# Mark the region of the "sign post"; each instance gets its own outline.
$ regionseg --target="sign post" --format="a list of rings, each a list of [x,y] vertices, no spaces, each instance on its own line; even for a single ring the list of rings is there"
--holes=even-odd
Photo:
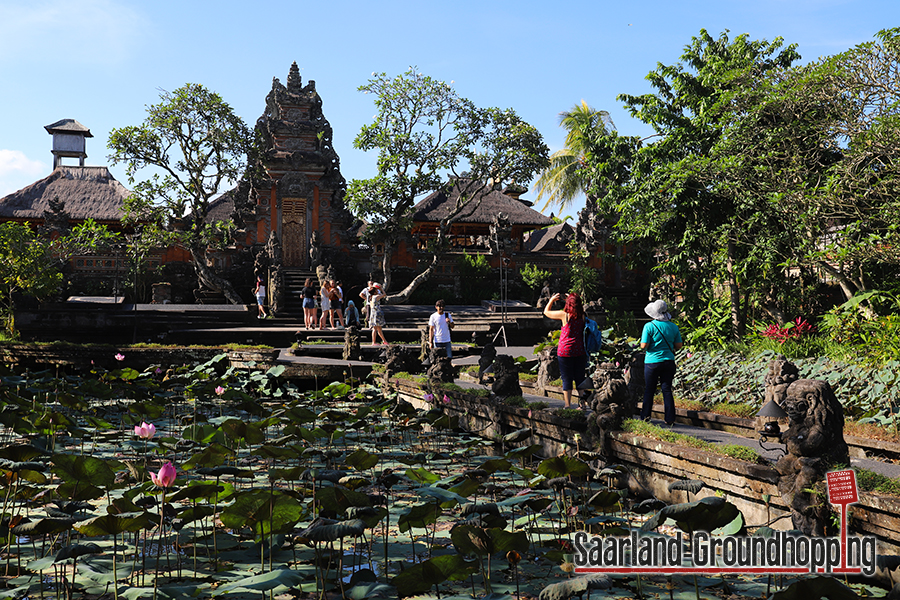
[[[855,573],[858,570],[847,570],[847,528],[846,519],[847,507],[851,504],[858,502],[858,492],[855,477],[855,472],[851,469],[846,470],[836,471],[826,473],[826,478],[829,500],[831,504],[840,506],[841,520],[841,568],[832,570],[836,572],[851,571]]]

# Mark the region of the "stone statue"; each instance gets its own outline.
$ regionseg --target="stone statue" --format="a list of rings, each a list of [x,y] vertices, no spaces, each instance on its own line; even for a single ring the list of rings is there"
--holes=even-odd
[[[496,255],[501,254],[510,250],[512,246],[511,234],[512,228],[508,215],[500,211],[494,218],[489,228],[490,236],[491,252]]]
[[[539,363],[538,376],[536,382],[537,389],[543,394],[550,382],[560,378],[561,374],[559,369],[557,353],[557,346],[552,343],[539,352],[538,357]]]
[[[591,376],[595,392],[586,400],[592,411],[588,419],[588,431],[602,454],[607,452],[606,436],[607,432],[621,429],[622,421],[633,412],[633,408],[627,383],[625,379],[623,370],[612,363],[601,363]]]
[[[399,345],[387,345],[380,355],[378,362],[385,364],[385,380],[388,380],[394,373],[401,372],[405,372],[414,373],[421,369],[421,363],[418,358],[413,349]]]
[[[517,366],[512,356],[500,354],[496,356],[493,364],[494,370],[494,381],[492,385],[492,391],[497,397],[502,398],[517,396],[522,396],[522,390],[519,382]]]
[[[484,381],[484,371],[492,364],[497,355],[497,352],[493,343],[491,342],[485,343],[478,361],[478,383],[483,385]]]
[[[350,325],[352,326],[345,328],[343,358],[345,360],[362,360],[360,341],[360,334],[358,326]]]
[[[315,268],[321,265],[322,255],[318,231],[314,230],[310,235],[309,244],[309,254],[311,267]]]
[[[537,303],[537,307],[539,310],[543,310],[552,295],[550,286],[549,281],[544,281],[543,289],[542,287]]]
[[[796,367],[781,356],[769,363],[769,371],[766,377],[766,398],[776,400],[789,415],[790,425],[780,440],[786,445],[786,455],[779,460],[775,467],[779,474],[778,488],[785,502],[790,508],[794,527],[809,536],[824,536],[834,534],[830,519],[830,508],[825,500],[824,476],[836,464],[850,464],[848,448],[843,436],[843,408],[827,382],[798,378]],[[821,494],[809,491],[819,489]]]
[[[459,368],[452,365],[452,359],[446,356],[445,350],[432,348],[429,354],[429,359],[430,365],[427,370],[426,374],[428,381],[430,392],[438,396],[439,384],[444,383],[451,383],[459,376]]]

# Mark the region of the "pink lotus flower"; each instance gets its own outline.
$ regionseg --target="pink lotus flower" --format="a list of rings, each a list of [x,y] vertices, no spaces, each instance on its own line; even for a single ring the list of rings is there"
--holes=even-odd
[[[220,396],[224,394],[226,390],[225,389],[225,388],[221,386],[217,386],[215,389],[215,393]]]
[[[113,357],[118,361],[124,361],[125,357],[123,354],[119,353],[118,353]]]
[[[444,404],[448,404],[451,402],[448,396],[445,394],[443,397],[443,402]]]
[[[151,423],[142,422],[140,425],[136,425],[134,428],[134,433],[137,437],[149,440],[155,435],[156,431],[155,426]]]
[[[428,393],[424,395],[423,399],[427,402],[433,402],[434,398],[434,395],[429,393]]]
[[[168,488],[173,484],[176,478],[176,470],[174,466],[171,462],[166,462],[161,468],[158,473],[150,473],[151,480],[157,487]]]

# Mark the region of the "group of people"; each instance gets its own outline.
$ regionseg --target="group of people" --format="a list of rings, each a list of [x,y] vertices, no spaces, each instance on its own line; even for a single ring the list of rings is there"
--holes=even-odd
[[[657,300],[645,306],[645,312],[652,320],[643,327],[639,348],[645,351],[644,371],[645,388],[641,412],[641,419],[649,420],[657,387],[661,387],[664,404],[664,420],[667,425],[673,425],[675,418],[675,408],[672,385],[676,371],[675,352],[684,346],[679,328],[672,321],[666,301]],[[572,391],[585,381],[588,358],[584,343],[585,315],[581,298],[576,293],[568,294],[563,309],[554,311],[553,306],[561,298],[558,292],[549,298],[543,313],[546,317],[561,321],[562,325],[557,351],[560,372],[563,385],[564,407],[571,407]]]
[[[324,280],[317,292],[312,278],[307,278],[302,291],[304,316],[306,329],[342,329],[353,326],[359,327],[361,323],[360,313],[352,300],[348,301],[345,310],[342,282],[334,280]],[[321,316],[318,315],[317,296],[321,310]]]

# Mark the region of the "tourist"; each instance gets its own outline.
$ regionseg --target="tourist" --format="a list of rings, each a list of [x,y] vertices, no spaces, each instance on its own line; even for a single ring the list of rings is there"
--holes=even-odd
[[[332,289],[333,291],[331,299],[332,309],[333,313],[336,315],[338,324],[338,329],[344,329],[343,300],[343,293],[340,281],[331,280]]]
[[[388,345],[382,329],[385,325],[385,319],[380,304],[381,298],[387,297],[379,283],[372,283],[368,289],[369,305],[368,303],[369,321],[372,328],[372,345],[376,345],[376,336],[380,337],[383,345]]]
[[[359,312],[355,306],[354,301],[351,299],[348,303],[346,312],[344,316],[345,320],[345,325],[348,329],[350,327],[355,327],[359,328],[361,324]]]
[[[564,408],[571,408],[572,388],[584,381],[587,364],[587,355],[584,344],[585,315],[581,298],[578,294],[572,293],[567,296],[563,310],[551,310],[555,303],[561,295],[556,292],[549,300],[543,312],[544,316],[556,320],[562,321],[562,327],[557,351],[560,371],[563,385]]]
[[[444,312],[445,306],[444,299],[439,299],[435,305],[436,312],[430,316],[429,321],[428,341],[431,343],[433,348],[445,348],[447,358],[452,358],[452,347],[450,331],[454,327],[454,323],[450,314]]]
[[[254,294],[257,302],[258,310],[258,318],[263,319],[267,317],[264,307],[266,299],[266,288],[261,276],[257,275],[255,288],[254,289]]]
[[[319,329],[324,331],[326,320],[330,320],[330,325],[329,329],[333,329],[334,326],[331,305],[331,288],[329,280],[322,281],[322,284],[320,290],[320,299],[322,314],[319,323]]]
[[[361,316],[365,318],[367,328],[371,328],[371,322],[369,306],[370,302],[370,294],[369,290],[372,289],[374,281],[368,279],[367,286],[362,289],[359,296],[364,302]]]
[[[315,299],[316,293],[312,278],[307,278],[302,291],[304,316],[306,329],[315,329],[317,322],[317,309]]]
[[[645,313],[653,319],[643,327],[640,346],[645,351],[644,368],[645,388],[641,416],[645,420],[649,420],[658,383],[661,388],[664,404],[665,424],[671,426],[675,420],[675,408],[672,390],[672,382],[676,373],[675,352],[683,347],[682,339],[679,328],[672,321],[665,301],[658,300],[645,306]]]

